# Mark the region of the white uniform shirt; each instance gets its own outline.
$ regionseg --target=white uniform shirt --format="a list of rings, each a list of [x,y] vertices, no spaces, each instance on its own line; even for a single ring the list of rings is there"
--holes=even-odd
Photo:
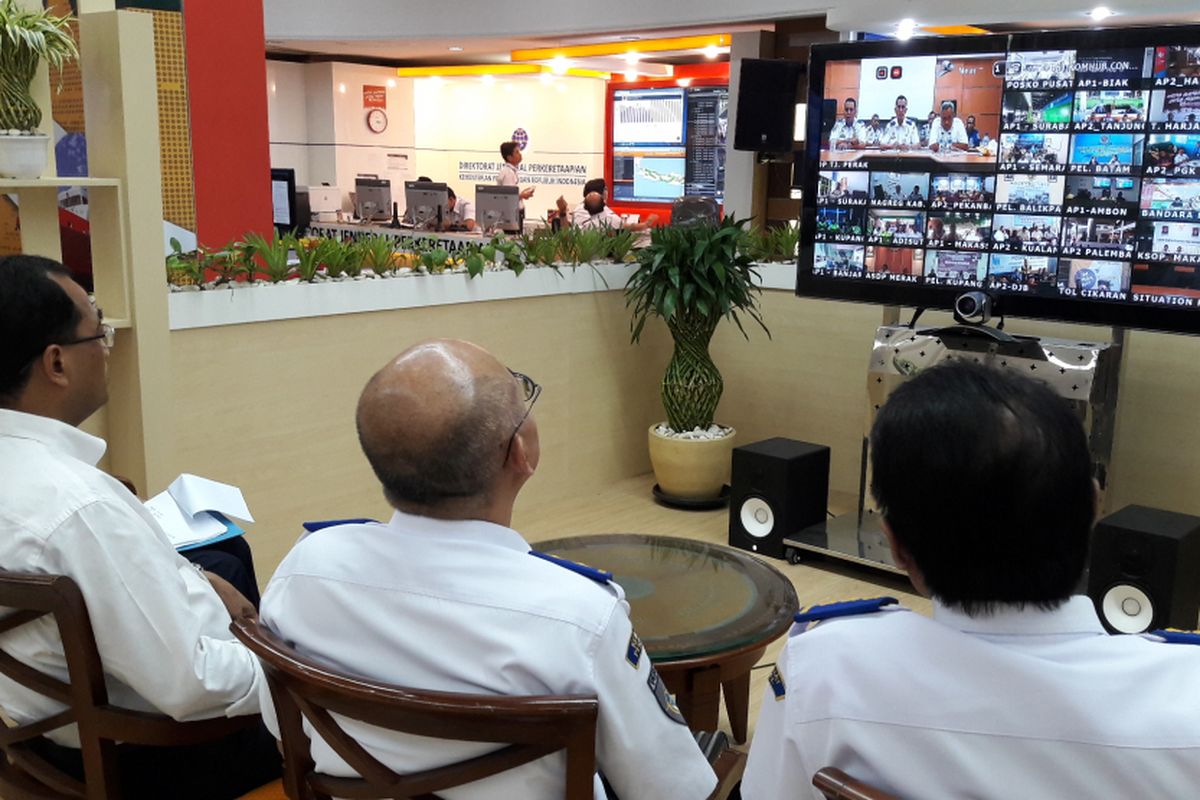
[[[200,572],[174,550],[154,518],[124,486],[94,467],[107,448],[104,441],[57,420],[0,408],[0,567],[15,571],[67,575],[77,583],[85,599],[112,703],[120,707],[164,713],[181,720],[259,713],[260,689],[266,687],[257,661],[229,632],[230,618],[221,600]],[[0,647],[31,666],[65,681],[68,677],[57,627],[46,616],[0,637]],[[63,707],[0,676],[0,705],[18,722],[43,719]],[[77,732],[73,726],[48,734],[57,743],[78,747]]]
[[[457,196],[455,200],[455,204],[453,209],[446,209],[444,216],[444,222],[449,224],[462,225],[468,220],[475,221],[475,205],[461,196]]]
[[[497,185],[519,187],[519,174],[518,167],[508,162],[502,163],[497,176]],[[519,201],[519,207],[524,209],[524,200],[522,197]]]
[[[651,664],[643,651],[634,666],[627,658],[633,631],[620,587],[600,585],[557,565],[529,555],[529,546],[516,531],[487,522],[438,520],[396,512],[389,524],[356,524],[323,529],[304,537],[284,560],[263,595],[261,620],[307,655],[349,673],[419,689],[496,695],[593,694],[598,695],[597,764],[622,798],[702,800],[715,788],[716,778],[687,727],[669,718],[650,687]],[[495,744],[463,744],[391,734],[359,725],[346,725],[348,731],[383,762],[406,772],[436,767],[495,750]],[[561,752],[469,786],[441,793],[448,800],[503,798],[537,800],[561,797],[566,759]],[[311,731],[316,768],[333,775],[352,775],[347,765]],[[605,797],[597,778],[596,800]],[[263,718],[275,730],[273,713]]]
[[[944,127],[940,119],[936,120],[932,127],[931,143],[936,142],[939,146],[939,151],[946,151],[952,149],[952,145],[957,143],[968,144],[968,138],[964,123],[957,117],[953,117],[951,129],[947,131]]]
[[[920,134],[917,126],[910,117],[905,117],[903,124],[899,124],[895,118],[891,119],[884,128],[880,144],[886,145],[917,147],[920,141]]]
[[[581,203],[572,210],[572,224],[582,228],[610,228],[617,229],[623,227],[624,223],[622,217],[614,211],[607,204],[598,214],[591,214],[587,209],[585,204]]]
[[[1084,799],[1197,797],[1200,767],[1200,647],[1160,642],[1137,636],[1109,636],[1102,628],[1089,597],[1075,596],[1055,611],[1004,609],[997,614],[973,619],[934,602],[934,619],[901,610],[827,620],[806,631],[793,630],[778,663],[786,691],[780,699],[767,687],[741,790],[745,799],[823,797],[810,784],[816,770],[831,765],[898,796],[937,800],[956,798]]]
[[[861,141],[864,139],[863,124],[860,120],[856,119],[848,125],[843,117],[839,117],[835,123],[830,134],[830,145],[835,148],[842,142],[852,142],[856,140]]]

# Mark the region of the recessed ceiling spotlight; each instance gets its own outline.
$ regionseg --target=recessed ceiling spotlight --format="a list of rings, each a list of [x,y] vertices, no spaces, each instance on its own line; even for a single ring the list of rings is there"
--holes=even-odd
[[[634,82],[638,80],[639,74],[637,70],[626,70],[623,74],[624,80],[627,82]]]
[[[1090,11],[1088,15],[1095,22],[1100,22],[1114,15],[1114,12],[1106,6],[1097,6]]]
[[[916,25],[915,21],[910,18],[903,18],[897,25],[896,38],[902,41],[911,39],[914,33]]]
[[[448,51],[453,52],[462,52],[464,47],[455,45],[448,47]]]
[[[557,75],[562,75],[566,74],[568,67],[568,61],[563,55],[558,55],[551,59],[551,64],[550,64],[552,72]]]
[[[634,51],[630,51],[624,55],[624,59],[627,64],[631,65],[635,65],[639,62],[641,58],[640,54]]]
[[[703,49],[704,56],[709,60],[715,60],[720,54],[720,48],[715,44],[710,44]]]

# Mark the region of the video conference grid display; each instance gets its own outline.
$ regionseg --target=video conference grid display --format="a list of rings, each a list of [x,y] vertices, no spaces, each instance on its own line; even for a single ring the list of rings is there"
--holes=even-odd
[[[1170,45],[1133,48],[1035,50],[988,54],[905,56],[826,62],[813,265],[813,277],[903,282],[933,286],[984,287],[1003,292],[1195,308],[1200,294],[1200,47]]]
[[[669,203],[683,195],[712,197],[719,202],[723,199],[728,113],[728,86],[705,86],[689,88],[660,87],[614,90],[612,99],[613,201]]]

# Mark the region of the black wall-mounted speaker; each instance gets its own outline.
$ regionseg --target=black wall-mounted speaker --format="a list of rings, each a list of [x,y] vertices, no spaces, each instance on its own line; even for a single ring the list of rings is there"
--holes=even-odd
[[[784,554],[783,538],[825,520],[827,511],[830,453],[829,447],[780,437],[776,437],[733,449],[732,455],[729,536],[729,545],[775,558],[782,558]]]
[[[760,59],[743,59],[740,63],[734,146],[738,150],[792,153],[794,142],[795,109],[800,78],[806,74],[807,64],[797,61]]]
[[[1196,629],[1200,612],[1200,517],[1131,504],[1099,521],[1092,534],[1088,582],[1088,592],[1105,627],[1115,633],[1136,633],[1167,627]]]

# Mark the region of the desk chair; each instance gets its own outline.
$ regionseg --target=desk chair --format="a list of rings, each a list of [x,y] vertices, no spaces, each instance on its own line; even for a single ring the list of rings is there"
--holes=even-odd
[[[25,574],[0,571],[0,606],[11,610],[0,622],[0,635],[50,614],[62,640],[69,678],[69,684],[31,668],[0,649],[0,672],[20,685],[67,706],[64,710],[41,721],[16,725],[7,719],[0,733],[0,796],[8,800],[119,800],[120,782],[117,766],[117,742],[156,746],[191,745],[222,738],[258,722],[258,716],[179,722],[162,715],[123,709],[109,705],[103,670],[83,596],[74,581],[66,576]],[[44,734],[70,724],[78,727],[85,778],[83,783],[54,766],[36,753],[36,743]]]
[[[851,777],[841,770],[833,767],[823,767],[813,777],[812,782],[825,796],[829,800],[900,800],[895,796],[870,786]]]
[[[675,200],[672,205],[671,224],[676,227],[689,227],[703,225],[717,225],[720,221],[720,213],[719,206],[712,197],[684,196]]]

